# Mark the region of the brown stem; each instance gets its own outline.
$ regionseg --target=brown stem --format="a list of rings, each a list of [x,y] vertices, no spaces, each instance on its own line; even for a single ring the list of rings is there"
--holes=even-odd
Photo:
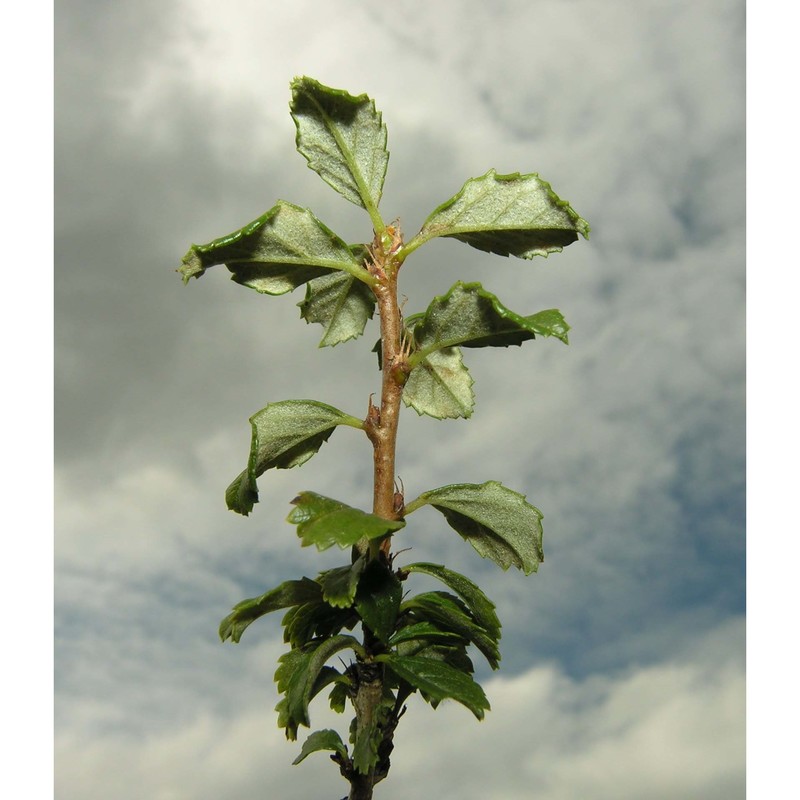
[[[373,500],[373,513],[385,519],[398,519],[402,512],[402,497],[399,503],[395,495],[395,456],[401,397],[408,372],[405,352],[403,348],[402,320],[397,295],[397,272],[400,264],[393,259],[401,243],[399,231],[389,228],[393,240],[388,243],[376,236],[371,249],[370,272],[379,280],[373,288],[376,297],[380,320],[382,348],[382,383],[380,405],[375,407],[371,397],[364,429],[373,445],[374,473]],[[354,771],[348,776],[351,786],[349,800],[371,800],[374,784],[385,777],[388,770],[394,727],[385,733],[379,769],[373,768],[366,776]],[[369,682],[360,681],[355,703],[357,730],[374,718],[382,696],[382,676]],[[365,543],[357,548],[363,553],[368,552],[370,559],[387,558],[391,537],[387,537],[381,548]],[[365,627],[364,636],[365,651],[371,655],[374,636]],[[358,664],[357,671],[361,678],[372,664]]]

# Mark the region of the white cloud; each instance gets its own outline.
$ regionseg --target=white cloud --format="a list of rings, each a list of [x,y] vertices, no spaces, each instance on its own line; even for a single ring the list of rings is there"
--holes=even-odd
[[[493,708],[479,725],[463,707],[445,703],[436,713],[414,698],[398,730],[391,774],[375,795],[385,799],[432,796],[455,800],[475,798],[565,800],[583,797],[593,800],[681,800],[688,797],[727,800],[744,797],[744,669],[741,658],[743,624],[739,620],[720,627],[705,641],[663,663],[614,675],[594,675],[579,681],[569,679],[556,666],[538,667],[512,678],[493,678],[484,684]],[[249,684],[275,655],[272,648],[258,648],[241,659],[242,683],[219,686],[217,691],[230,697],[229,711],[212,711],[207,697],[197,694],[191,719],[132,736],[65,725],[57,735],[57,795],[63,800],[107,796],[122,800],[146,797],[161,800],[199,800],[235,797],[241,800],[295,795],[337,798],[347,787],[324,755],[314,755],[299,767],[289,766],[301,743],[287,744],[274,725],[273,698],[263,683]],[[341,717],[312,709],[314,727],[343,726]]]

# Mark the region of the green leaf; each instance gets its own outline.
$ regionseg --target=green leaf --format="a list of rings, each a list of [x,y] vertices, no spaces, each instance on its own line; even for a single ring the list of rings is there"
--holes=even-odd
[[[343,713],[346,707],[346,702],[349,696],[350,688],[350,682],[346,679],[342,679],[337,681],[329,694],[329,701],[331,709],[337,713]]]
[[[300,755],[293,761],[293,765],[299,764],[311,753],[323,750],[336,752],[342,759],[347,758],[347,749],[338,733],[334,730],[330,729],[316,731],[308,736],[302,747]]]
[[[451,631],[444,631],[430,622],[417,622],[405,626],[392,635],[388,643],[393,646],[408,642],[415,642],[426,646],[432,642],[464,641],[462,636]]]
[[[280,200],[273,208],[241,229],[204,245],[193,245],[183,259],[183,265],[179,270],[186,284],[191,277],[199,278],[210,267],[224,263],[232,274],[232,280],[262,293],[276,295],[287,293],[304,283],[334,271],[342,271],[366,283],[375,283],[373,278],[350,247],[320,221],[308,210]]]
[[[469,612],[465,605],[454,596],[445,592],[428,592],[412,597],[403,603],[400,610],[413,613],[415,618],[430,622],[441,629],[450,631],[475,644],[485,657],[493,670],[499,667],[500,654],[497,645],[498,634],[494,636],[481,626]]]
[[[406,516],[423,505],[430,504],[443,514],[450,525],[483,557],[491,559],[505,570],[514,565],[528,575],[537,570],[544,557],[542,547],[542,514],[538,509],[526,502],[525,496],[509,489],[496,481],[490,481],[480,485],[459,484],[442,487],[422,494],[405,508]]]
[[[419,350],[409,359],[412,365],[426,357],[431,351],[447,347],[459,346],[476,348],[481,347],[518,345],[537,336],[556,336],[568,344],[567,332],[569,327],[558,310],[551,310],[527,317],[520,316],[506,308],[495,295],[483,289],[480,283],[465,283],[458,281],[445,295],[435,297],[422,318],[413,329],[414,338]]]
[[[438,419],[470,417],[474,407],[473,380],[463,362],[460,350],[455,346],[432,351],[412,369],[403,388],[403,402],[421,415],[428,415]]]
[[[239,642],[244,631],[254,620],[268,613],[283,608],[300,605],[319,598],[322,594],[319,584],[307,578],[285,582],[258,597],[245,600],[234,606],[232,613],[223,619],[219,627],[219,635],[223,642],[229,639],[235,643]]]
[[[297,532],[302,541],[303,546],[315,545],[320,551],[328,548],[335,544],[342,548],[350,547],[363,538],[372,539],[378,538],[404,527],[405,522],[397,520],[387,520],[312,492],[303,492],[291,502],[296,506],[286,519],[291,523],[297,525]]]
[[[366,564],[366,556],[361,556],[351,564],[341,567],[328,570],[320,574],[317,580],[322,587],[323,600],[333,607],[346,608],[352,606],[355,598],[359,580]]]
[[[380,640],[386,642],[393,632],[402,596],[402,585],[393,572],[381,563],[373,560],[364,572],[361,578],[356,596],[356,608],[364,623]]]
[[[477,623],[483,627],[495,640],[499,640],[501,631],[501,624],[495,612],[495,605],[475,583],[465,576],[441,565],[424,562],[417,562],[402,568],[407,572],[427,574],[436,578],[454,590],[466,604],[474,616]]]
[[[316,453],[338,425],[362,428],[363,422],[331,406],[312,400],[289,400],[269,404],[250,418],[252,430],[251,445],[248,467],[231,483],[226,492],[227,508],[247,516],[258,499],[257,478],[269,468],[286,469],[302,465]]]
[[[387,148],[387,130],[373,101],[366,95],[353,96],[346,92],[325,86],[310,78],[304,77],[294,79],[291,85],[292,95],[290,109],[297,128],[296,144],[299,152],[307,159],[309,167],[315,171],[340,194],[353,203],[366,209],[375,221],[381,196],[389,155]],[[383,229],[382,223],[375,229]]]
[[[482,688],[469,675],[442,662],[419,656],[402,656],[390,653],[377,656],[375,660],[384,662],[400,678],[416,689],[439,701],[449,698],[453,699],[467,707],[479,720],[484,718],[484,713],[490,706]]]
[[[322,671],[326,661],[334,654],[345,649],[353,649],[363,654],[363,649],[354,637],[347,635],[339,635],[319,641],[304,651],[302,659],[298,659],[294,662],[295,670],[286,683],[287,714],[289,719],[299,724],[309,726],[308,706],[313,696],[321,687],[315,685],[318,677]]]
[[[523,175],[517,173],[501,175],[490,169],[485,175],[468,180],[457,194],[437,208],[428,218],[417,235],[403,250],[406,254],[434,237],[453,237],[481,250],[506,256],[512,255],[526,259],[559,251],[577,240],[579,233],[587,239],[590,231],[588,223],[554,193],[550,185],[534,173]]]
[[[309,323],[319,323],[324,327],[325,332],[319,346],[333,346],[357,337],[362,334],[368,320],[372,318],[376,303],[375,295],[368,286],[351,275],[343,272],[335,272],[312,280],[307,285],[305,299],[298,304],[301,310],[301,317]]]
[[[284,616],[282,623],[284,630],[284,640],[294,647],[303,647],[315,638],[324,638],[338,634],[344,628],[351,629],[359,620],[357,614],[349,608],[337,608],[321,599],[290,608]]]

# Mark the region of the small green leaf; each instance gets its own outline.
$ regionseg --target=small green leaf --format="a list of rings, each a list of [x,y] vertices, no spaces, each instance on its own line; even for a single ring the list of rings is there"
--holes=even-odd
[[[298,304],[301,310],[301,317],[309,323],[319,323],[324,327],[325,332],[319,346],[334,346],[362,335],[367,322],[373,315],[376,303],[375,295],[366,284],[343,272],[335,272],[309,281],[306,287],[306,298]]]
[[[353,605],[359,580],[366,564],[366,556],[361,556],[351,564],[341,567],[328,570],[320,574],[317,580],[322,587],[323,599],[331,606],[342,608],[347,608]]]
[[[588,239],[590,227],[569,205],[555,194],[550,185],[534,173],[522,175],[518,173],[500,175],[490,169],[485,175],[468,180],[457,194],[437,208],[427,219],[419,233],[403,250],[407,253],[434,237],[453,237],[481,250],[506,256],[512,255],[527,259],[559,251],[578,239],[578,233]]]
[[[315,693],[315,684],[326,662],[332,655],[345,649],[353,649],[363,654],[363,649],[354,637],[347,635],[338,635],[315,643],[304,651],[304,658],[296,661],[296,669],[288,680],[286,687],[287,708],[288,718],[300,724],[309,726],[308,706]],[[317,692],[322,687],[316,687]]]
[[[388,643],[393,646],[408,642],[417,642],[426,646],[432,642],[464,641],[463,637],[451,631],[444,631],[430,622],[419,622],[405,626],[392,635]]]
[[[388,162],[387,131],[373,101],[366,95],[353,96],[346,92],[325,86],[310,78],[295,78],[291,85],[292,97],[290,109],[297,128],[296,144],[299,152],[307,159],[309,167],[315,171],[340,194],[353,203],[366,209],[375,221]]]
[[[520,316],[506,308],[497,297],[484,289],[480,283],[465,283],[458,281],[445,295],[435,297],[422,318],[413,329],[414,338],[419,350],[410,358],[412,366],[423,359],[432,351],[447,347],[459,346],[476,348],[481,347],[518,345],[537,336],[547,336],[554,335],[566,343],[569,327],[558,310],[551,310],[527,317]]]
[[[470,417],[474,407],[473,380],[463,362],[460,350],[455,346],[432,351],[412,369],[404,386],[402,395],[404,403],[415,410],[421,415],[428,415],[438,419]]]
[[[382,641],[386,642],[393,632],[402,596],[402,585],[393,572],[377,561],[372,561],[361,577],[356,596],[356,609],[367,627]]]
[[[475,644],[485,657],[493,670],[499,667],[500,655],[497,643],[499,633],[495,636],[478,624],[465,605],[454,596],[445,592],[429,592],[417,595],[405,601],[401,607],[402,612],[411,612],[415,619],[430,622],[441,629],[450,631]]]
[[[402,656],[390,653],[377,656],[375,660],[384,662],[400,678],[416,689],[439,701],[450,698],[464,705],[480,720],[484,718],[484,713],[490,706],[482,688],[469,675],[442,662],[419,656]]]
[[[495,612],[495,605],[475,583],[465,576],[441,565],[423,562],[417,562],[404,567],[404,571],[427,574],[436,578],[444,583],[456,592],[466,604],[474,616],[476,621],[480,625],[496,640],[500,639],[501,624]]]
[[[293,765],[299,764],[311,753],[323,750],[336,752],[342,759],[347,758],[347,749],[338,733],[334,730],[330,729],[316,731],[309,735],[302,747],[300,755],[293,761]]]
[[[483,557],[491,559],[505,570],[514,565],[526,574],[536,571],[544,558],[542,547],[542,514],[538,509],[526,502],[525,496],[509,489],[496,481],[490,481],[480,485],[459,484],[442,487],[422,494],[405,508],[406,515],[426,504],[431,505],[443,514],[450,525]]]
[[[349,696],[350,688],[350,684],[348,680],[343,678],[337,681],[329,694],[329,701],[331,709],[337,713],[343,713],[346,707],[346,702]]]
[[[283,617],[282,624],[284,628],[284,640],[294,647],[303,647],[315,638],[324,638],[338,634],[343,628],[352,629],[359,619],[356,613],[348,608],[337,608],[320,598],[317,600],[290,608]]]
[[[366,283],[374,283],[374,280],[350,247],[320,221],[308,210],[280,200],[273,208],[241,229],[204,245],[193,245],[184,258],[180,271],[186,284],[191,277],[199,278],[210,267],[224,263],[232,274],[232,280],[262,293],[273,295],[284,294],[313,279],[334,271],[342,271]]]
[[[315,545],[321,551],[335,544],[342,548],[350,547],[363,538],[372,539],[378,538],[404,527],[405,522],[397,520],[387,520],[312,492],[303,492],[291,502],[297,507],[291,511],[287,519],[291,523],[297,525],[297,532],[302,541],[303,546]]]
[[[252,433],[250,455],[247,469],[234,480],[226,491],[227,508],[247,516],[258,499],[257,478],[269,468],[286,469],[302,465],[316,453],[338,425],[362,428],[363,422],[331,406],[312,400],[289,400],[269,404],[250,418]]]
[[[258,597],[245,600],[234,606],[233,612],[223,619],[219,628],[219,635],[223,642],[229,639],[235,643],[239,642],[244,631],[255,619],[273,611],[306,603],[318,599],[322,593],[319,584],[307,578],[303,578],[299,580],[290,580],[269,591]]]

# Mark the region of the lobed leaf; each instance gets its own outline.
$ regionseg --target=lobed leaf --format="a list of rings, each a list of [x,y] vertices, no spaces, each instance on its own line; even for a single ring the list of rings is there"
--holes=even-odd
[[[185,284],[192,277],[199,278],[212,266],[224,264],[232,274],[232,280],[264,294],[279,295],[286,293],[309,281],[332,272],[341,271],[369,284],[375,282],[353,250],[308,210],[280,200],[273,208],[241,229],[204,245],[192,245],[179,269]]]
[[[343,272],[336,272],[313,279],[307,283],[305,299],[298,304],[301,310],[301,317],[309,323],[319,323],[324,327],[325,332],[319,346],[333,346],[357,337],[362,334],[368,320],[372,318],[376,303],[376,298],[369,286],[358,280],[353,275]]]
[[[244,631],[253,621],[266,614],[280,609],[299,605],[317,600],[321,597],[322,591],[318,583],[305,577],[299,580],[287,581],[258,597],[245,600],[235,605],[231,614],[224,618],[219,627],[219,635],[223,642],[229,639],[235,643],[239,642]]]
[[[308,165],[339,193],[353,203],[366,209],[374,219],[380,200],[389,157],[386,127],[372,100],[365,94],[354,96],[343,90],[333,89],[307,77],[294,79],[291,85],[292,97],[290,108],[297,130],[296,143],[298,151],[307,159]]]
[[[408,683],[414,688],[439,701],[450,698],[466,706],[479,720],[484,718],[484,713],[490,706],[482,688],[467,674],[443,662],[419,656],[403,656],[390,653],[377,656],[374,660],[384,662],[400,678]]]
[[[325,602],[332,606],[342,608],[348,608],[353,605],[360,578],[366,565],[366,557],[362,555],[351,564],[341,567],[328,570],[320,574],[317,581],[322,586],[322,595]]]
[[[412,369],[404,386],[402,395],[404,403],[415,410],[421,415],[428,415],[438,419],[470,417],[474,407],[473,380],[467,368],[463,363],[461,352],[456,346],[431,351]]]
[[[299,764],[311,753],[323,750],[336,752],[342,759],[347,758],[347,749],[338,733],[332,729],[325,729],[314,732],[308,736],[302,747],[300,755],[293,761],[293,765]]]
[[[423,505],[429,504],[442,513],[447,521],[482,557],[491,559],[505,570],[513,565],[527,574],[536,571],[544,558],[542,547],[543,532],[541,522],[543,516],[537,508],[526,502],[525,496],[509,489],[495,480],[480,485],[459,484],[442,487],[422,494],[405,508],[406,516]]]
[[[590,229],[588,223],[577,214],[568,203],[557,196],[549,184],[534,173],[522,175],[518,173],[499,175],[492,169],[482,176],[468,180],[457,194],[434,210],[423,225],[421,230],[405,249],[407,253],[434,237],[452,237],[484,251],[528,259],[558,251],[577,240],[579,234],[588,239]]]
[[[226,491],[226,501],[229,509],[247,516],[258,501],[257,478],[269,468],[286,469],[302,465],[316,453],[338,425],[345,425],[360,428],[364,425],[361,421],[331,406],[312,400],[289,400],[269,404],[250,418],[252,430],[251,445],[248,467],[230,485]]]
[[[363,538],[370,540],[378,538],[404,527],[404,521],[385,519],[312,492],[303,492],[291,502],[296,506],[286,519],[291,523],[297,525],[297,532],[302,541],[303,546],[315,545],[320,551],[328,548],[335,544],[342,548],[350,547]]]

